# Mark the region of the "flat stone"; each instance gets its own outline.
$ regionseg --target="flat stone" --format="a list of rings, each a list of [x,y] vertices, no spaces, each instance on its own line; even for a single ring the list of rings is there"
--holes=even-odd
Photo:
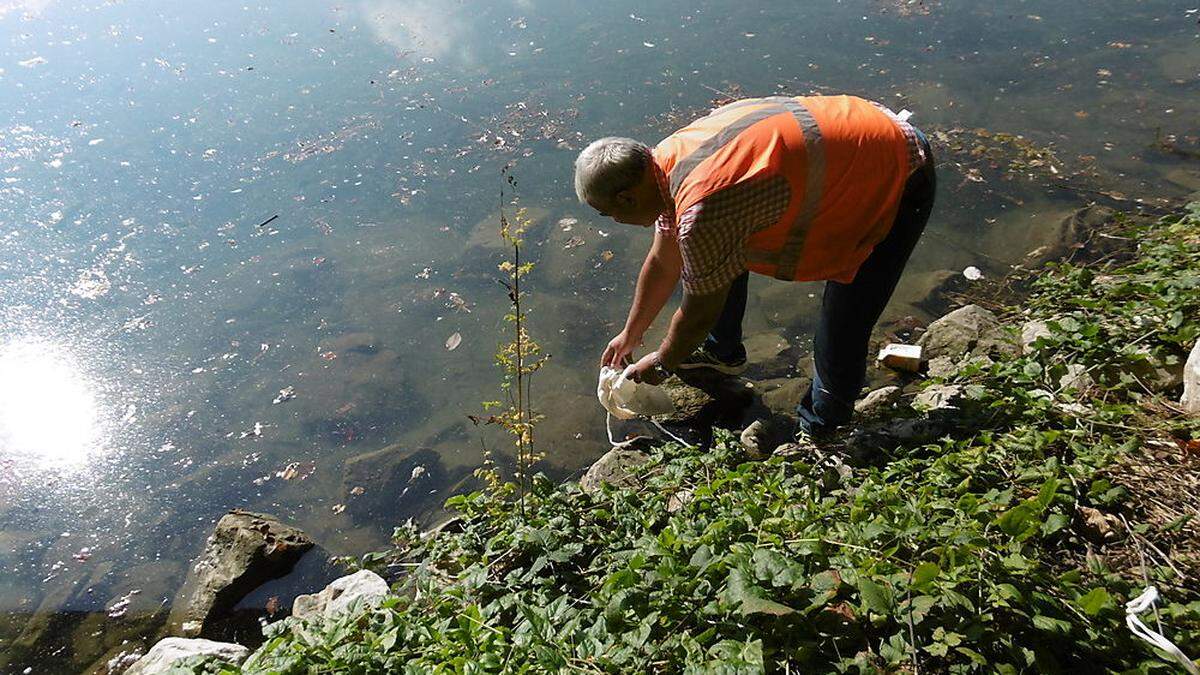
[[[1119,519],[1114,515],[1105,513],[1095,508],[1084,506],[1077,506],[1076,511],[1078,518],[1079,527],[1083,535],[1090,541],[1097,544],[1102,544],[1115,538],[1121,525]]]
[[[945,385],[933,385],[925,387],[914,399],[912,403],[913,409],[922,412],[932,412],[938,410],[956,409],[958,399],[962,396],[964,389],[963,385],[949,384]]]
[[[685,488],[674,493],[669,497],[667,507],[668,513],[675,513],[682,509],[694,499],[694,492],[690,489]]]
[[[756,458],[765,456],[768,447],[766,443],[768,435],[767,424],[761,420],[756,420],[744,429],[740,436],[740,441],[746,451],[751,457]]]
[[[809,380],[797,377],[765,380],[759,383],[759,388],[762,389],[761,398],[764,405],[774,413],[784,415],[794,415],[797,407],[801,402],[809,387]]]
[[[743,343],[747,353],[747,360],[752,363],[762,363],[775,358],[790,348],[791,344],[787,339],[772,331],[767,331],[754,334],[746,338]]]
[[[662,423],[688,425],[701,417],[705,408],[714,402],[714,397],[700,388],[689,385],[676,377],[672,377],[664,383],[663,387],[671,398],[675,406],[675,412],[666,415],[656,416],[656,420]]]
[[[1064,390],[1073,390],[1078,392],[1082,392],[1090,388],[1095,384],[1086,367],[1081,364],[1068,364],[1064,375],[1059,378],[1058,387]]]
[[[194,656],[212,656],[237,666],[248,657],[250,651],[245,647],[237,644],[201,639],[192,639],[176,637],[169,637],[161,640],[144,656],[137,661],[126,671],[124,675],[155,675],[168,672],[177,661]]]
[[[1015,356],[1019,348],[1017,343],[1007,332],[992,312],[976,305],[966,305],[932,322],[918,341],[928,362],[929,375],[940,377],[949,375],[967,363],[976,362],[986,365],[996,358]]]
[[[353,574],[341,577],[331,583],[318,593],[298,596],[293,603],[292,616],[303,619],[319,616],[331,616],[350,610],[356,602],[363,606],[374,604],[386,597],[390,590],[386,580],[370,570],[361,570]]]
[[[1167,392],[1183,385],[1186,368],[1184,362],[1168,363],[1151,354],[1149,348],[1140,348],[1140,352],[1147,355],[1145,359],[1135,362],[1130,369],[1130,373],[1151,391],[1157,393]]]
[[[598,491],[603,483],[619,488],[635,487],[637,483],[632,474],[632,470],[649,460],[649,456],[643,452],[621,448],[613,448],[594,463],[580,480],[580,487],[585,493],[593,494]]]
[[[208,540],[204,553],[189,573],[183,588],[173,605],[168,622],[168,630],[187,636],[210,635],[219,621],[227,617],[240,600],[264,582],[287,575],[302,555],[314,546],[314,542],[302,531],[282,523],[271,516],[235,510],[222,517]]]
[[[855,412],[861,416],[866,417],[878,416],[893,408],[901,400],[902,392],[899,386],[889,385],[872,391],[855,403]]]
[[[1048,326],[1047,322],[1039,320],[1032,320],[1024,323],[1021,329],[1020,342],[1021,354],[1029,354],[1033,344],[1038,339],[1044,337],[1050,337],[1052,333]]]

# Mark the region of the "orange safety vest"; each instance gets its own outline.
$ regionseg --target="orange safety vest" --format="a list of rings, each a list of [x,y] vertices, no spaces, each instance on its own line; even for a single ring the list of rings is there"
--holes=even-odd
[[[718,109],[669,136],[654,148],[654,160],[667,178],[677,217],[691,206],[721,190],[753,181],[785,178],[791,191],[788,204],[778,221],[751,234],[745,244],[750,271],[790,281],[834,280],[848,284],[875,246],[886,236],[895,218],[909,172],[909,157],[906,136],[893,119],[870,101],[850,96],[818,96],[814,97],[772,97],[739,100]]]

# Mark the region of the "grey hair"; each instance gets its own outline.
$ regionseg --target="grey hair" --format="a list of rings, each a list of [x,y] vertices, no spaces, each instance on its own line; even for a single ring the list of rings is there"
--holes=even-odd
[[[619,192],[630,189],[641,180],[652,159],[650,147],[636,140],[622,137],[606,137],[594,141],[581,151],[575,162],[574,184],[577,195],[581,202],[592,204],[609,204]]]

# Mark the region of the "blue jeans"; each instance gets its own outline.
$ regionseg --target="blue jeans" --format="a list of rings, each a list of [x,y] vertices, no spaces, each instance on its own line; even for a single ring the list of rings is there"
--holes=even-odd
[[[809,389],[796,411],[802,428],[811,434],[820,435],[848,422],[853,415],[853,405],[865,381],[867,348],[872,331],[892,295],[910,256],[925,227],[933,206],[936,189],[935,162],[926,137],[917,131],[929,161],[908,178],[895,220],[888,234],[873,250],[849,284],[826,281],[814,343],[814,377]],[[723,360],[732,361],[745,357],[741,326],[746,306],[748,271],[734,281],[721,314],[706,341],[706,348]]]

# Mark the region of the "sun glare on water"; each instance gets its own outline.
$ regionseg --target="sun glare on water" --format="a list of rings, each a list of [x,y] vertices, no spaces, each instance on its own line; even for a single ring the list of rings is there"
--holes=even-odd
[[[39,466],[50,467],[81,464],[96,451],[100,435],[99,412],[94,389],[71,354],[57,345],[29,340],[18,340],[0,346],[0,455],[23,460]]]

